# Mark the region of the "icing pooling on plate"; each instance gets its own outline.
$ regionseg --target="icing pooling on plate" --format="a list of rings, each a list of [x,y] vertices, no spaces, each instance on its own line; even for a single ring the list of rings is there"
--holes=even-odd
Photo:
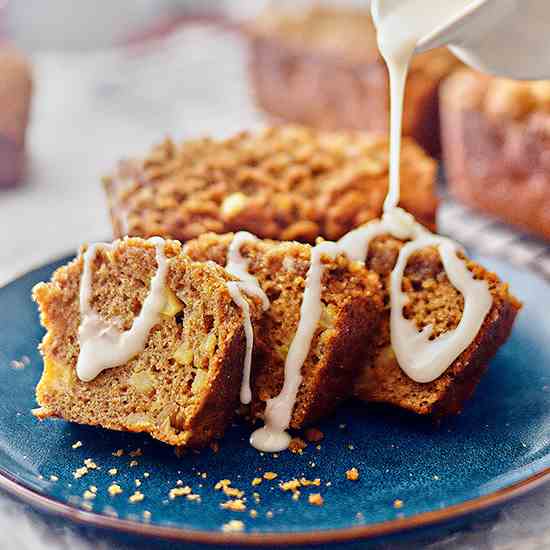
[[[225,269],[232,275],[241,280],[227,283],[228,290],[235,304],[240,307],[243,314],[246,343],[245,360],[239,400],[244,404],[250,403],[252,397],[250,383],[251,366],[254,336],[249,305],[242,295],[242,292],[260,298],[264,311],[270,307],[269,299],[254,276],[248,272],[249,260],[241,255],[240,249],[244,244],[257,242],[258,238],[249,232],[242,231],[235,234],[229,247],[227,255],[227,263]]]
[[[124,364],[144,349],[150,330],[159,320],[161,312],[166,302],[165,285],[167,263],[164,251],[165,241],[157,236],[147,241],[155,246],[156,254],[157,270],[150,283],[150,290],[142,305],[139,315],[133,320],[132,327],[126,331],[122,331],[111,322],[106,321],[91,307],[92,289],[92,264],[98,250],[113,250],[116,245],[98,243],[90,246],[83,256],[83,271],[80,284],[80,325],[78,331],[78,337],[80,348],[76,370],[78,377],[84,381],[90,381],[100,374],[103,370]]]

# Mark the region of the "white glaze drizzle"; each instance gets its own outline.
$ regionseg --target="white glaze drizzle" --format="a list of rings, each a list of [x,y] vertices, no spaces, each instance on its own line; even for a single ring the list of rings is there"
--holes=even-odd
[[[327,241],[319,244],[311,249],[310,266],[306,275],[305,288],[300,311],[300,317],[297,329],[289,349],[285,362],[283,387],[279,395],[267,401],[264,415],[265,425],[253,433],[250,439],[251,445],[257,449],[267,452],[276,452],[286,449],[290,441],[290,436],[286,431],[289,426],[298,391],[302,381],[301,369],[308,355],[315,332],[322,312],[321,291],[322,276],[324,269],[322,261],[323,255],[333,258],[341,251],[337,243]]]
[[[249,232],[242,231],[235,234],[229,247],[227,255],[227,263],[225,269],[231,274],[241,280],[227,283],[228,290],[235,304],[240,307],[243,315],[246,344],[245,358],[240,393],[240,399],[243,404],[250,403],[252,396],[250,384],[251,365],[254,337],[253,329],[251,321],[249,304],[242,295],[243,292],[260,298],[264,311],[270,307],[269,299],[254,276],[248,272],[249,260],[241,255],[240,249],[244,244],[257,242],[258,238]]]
[[[289,427],[298,391],[302,381],[301,369],[308,355],[313,337],[322,312],[321,296],[322,292],[323,256],[334,258],[339,254],[346,254],[349,259],[365,263],[370,242],[374,238],[382,234],[395,233],[400,238],[405,239],[424,231],[423,227],[415,223],[413,217],[400,209],[395,209],[393,215],[384,216],[382,220],[372,222],[356,229],[343,236],[338,242],[324,241],[311,249],[310,266],[306,275],[305,288],[301,306],[299,323],[287,355],[285,363],[283,388],[278,396],[267,401],[264,416],[265,425],[252,434],[250,441],[255,448],[267,452],[276,452],[287,448],[290,438],[286,431]]]
[[[349,259],[365,263],[371,240],[377,236],[390,235],[402,240],[412,239],[403,246],[391,274],[389,287],[391,311],[390,318],[391,342],[400,367],[409,377],[417,382],[429,382],[439,377],[470,344],[478,332],[492,304],[492,297],[485,281],[476,281],[457,254],[459,247],[449,239],[433,234],[414,220],[413,216],[399,208],[392,208],[384,213],[382,219],[371,222],[346,234],[337,243],[325,241],[312,248],[310,266],[307,274],[298,327],[285,362],[284,383],[281,393],[276,397],[267,401],[264,417],[265,425],[252,434],[250,441],[255,448],[267,452],[277,452],[287,448],[290,438],[286,431],[289,426],[298,391],[302,381],[301,369],[307,357],[321,313],[321,286],[323,269],[322,256],[333,258],[344,253]],[[403,317],[403,308],[407,302],[407,297],[402,291],[402,282],[405,268],[410,257],[414,252],[432,246],[438,248],[445,269],[452,284],[464,295],[464,308],[461,320],[456,328],[430,341],[431,327],[425,327],[420,333],[415,324]]]
[[[428,233],[426,235],[406,243],[401,249],[395,266],[390,277],[390,330],[392,347],[401,368],[410,378],[419,383],[431,382],[440,376],[471,343],[479,331],[484,320],[492,305],[492,296],[485,281],[476,280],[463,262],[457,255],[459,248],[454,241]],[[402,282],[405,269],[410,256],[420,250],[432,246],[437,247],[445,270],[450,281],[462,294],[464,299],[464,306],[461,319],[457,327],[431,340],[433,326],[429,325],[419,332],[414,323],[404,318],[403,309],[408,300],[407,296],[402,290]]]
[[[91,381],[104,370],[124,364],[144,348],[151,328],[159,321],[160,314],[166,302],[165,285],[167,263],[164,251],[165,241],[157,236],[147,240],[156,247],[157,271],[150,283],[150,291],[143,303],[139,315],[133,320],[132,327],[126,331],[122,331],[114,324],[103,319],[91,306],[92,290],[92,264],[98,250],[113,250],[116,245],[98,243],[90,246],[83,256],[83,271],[80,283],[80,325],[78,331],[78,337],[80,349],[76,370],[78,377],[84,381]]]
[[[395,266],[391,273],[389,289],[391,310],[390,318],[391,342],[400,366],[409,377],[418,382],[429,382],[439,377],[474,339],[492,305],[492,297],[486,282],[476,281],[463,262],[457,257],[458,246],[450,240],[433,234],[416,222],[412,216],[398,207],[400,196],[400,158],[403,99],[408,66],[418,40],[433,26],[449,15],[448,8],[457,9],[464,4],[464,0],[448,0],[433,9],[428,17],[415,5],[413,10],[415,26],[407,28],[409,21],[399,13],[379,26],[379,46],[389,68],[391,105],[389,189],[384,204],[384,214],[382,218],[350,232],[336,243],[324,242],[312,248],[298,327],[285,362],[283,389],[279,395],[267,401],[265,412],[265,425],[251,435],[251,444],[259,450],[274,452],[282,450],[288,446],[291,437],[285,432],[289,426],[302,378],[301,369],[308,355],[321,313],[321,285],[323,269],[322,256],[326,255],[332,258],[341,253],[345,254],[352,260],[366,263],[370,243],[374,237],[387,234],[402,240],[410,240],[401,249]],[[464,310],[457,328],[431,340],[432,327],[426,327],[421,331],[403,316],[403,309],[407,302],[407,297],[402,290],[404,272],[411,254],[430,245],[437,248],[450,281],[464,296]],[[374,13],[377,26],[382,21]],[[413,6],[410,1],[405,8]]]

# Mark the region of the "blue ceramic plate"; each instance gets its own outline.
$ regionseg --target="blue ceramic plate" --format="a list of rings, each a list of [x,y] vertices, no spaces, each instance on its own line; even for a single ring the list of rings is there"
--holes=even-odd
[[[41,372],[41,360],[36,348],[43,334],[30,293],[33,284],[48,279],[60,262],[49,264],[22,277],[0,290],[0,486],[42,508],[90,524],[165,537],[205,542],[291,543],[346,540],[374,536],[454,518],[499,503],[538,484],[550,474],[550,318],[546,309],[550,301],[550,287],[537,277],[484,257],[481,261],[499,272],[525,304],[509,343],[501,349],[464,413],[435,427],[430,421],[387,409],[351,404],[320,426],[326,436],[318,448],[311,444],[300,457],[286,452],[276,457],[259,454],[247,444],[249,426],[235,425],[228,432],[218,453],[209,450],[177,457],[172,448],[137,434],[124,434],[55,421],[39,423],[29,412],[35,406],[34,389]],[[219,507],[227,498],[213,487],[220,479],[230,479],[233,486],[245,491],[247,512],[232,511]],[[320,486],[305,487],[297,501],[279,488],[279,482],[302,476],[308,479],[320,478]],[[170,500],[169,491],[176,486],[190,486],[201,501],[188,500],[185,495]],[[77,480],[73,474],[90,457],[98,467]],[[242,520],[245,532],[226,534],[222,527],[232,520]],[[253,487],[250,481],[269,470],[279,476]],[[319,493],[325,498],[323,507],[308,504],[308,494]],[[360,471],[359,481],[347,481],[345,471],[354,466]],[[122,494],[110,496],[106,488],[115,481],[123,490]],[[132,503],[128,499],[136,490],[136,478],[144,500]],[[85,490],[98,491],[92,500],[83,499]],[[128,452],[140,448],[144,454],[132,457]],[[119,448],[124,450],[123,456],[112,456]]]

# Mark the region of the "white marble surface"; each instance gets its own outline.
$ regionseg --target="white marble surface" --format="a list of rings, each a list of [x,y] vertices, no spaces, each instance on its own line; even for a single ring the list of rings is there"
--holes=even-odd
[[[263,124],[262,120],[251,104],[246,78],[242,44],[233,36],[204,28],[193,28],[172,36],[162,45],[143,47],[139,50],[108,51],[103,53],[41,54],[34,57],[36,91],[29,137],[30,165],[27,179],[20,188],[0,192],[0,285],[33,266],[73,251],[83,242],[109,238],[110,230],[99,179],[119,157],[142,152],[168,134],[180,138],[208,133],[222,135]],[[550,548],[550,487],[545,487],[522,501],[507,507],[497,516],[442,540],[425,540],[404,545],[397,542],[383,548],[399,548],[525,550]],[[7,498],[0,497],[0,549],[98,549],[96,542],[91,543],[64,529],[52,531]]]

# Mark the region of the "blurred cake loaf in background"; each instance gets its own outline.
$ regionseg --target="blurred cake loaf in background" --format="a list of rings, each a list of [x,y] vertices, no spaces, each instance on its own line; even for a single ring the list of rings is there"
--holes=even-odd
[[[189,141],[177,145],[169,140],[156,147],[144,158],[121,162],[115,173],[104,179],[115,238],[126,235],[145,237],[157,235],[187,241],[207,232],[222,233],[247,230],[262,238],[314,243],[318,235],[334,241],[352,229],[380,216],[388,184],[388,139],[360,132],[324,132],[297,126],[282,126],[255,133],[243,132],[221,141],[208,138]],[[401,205],[429,228],[434,229],[438,201],[436,197],[436,163],[410,139],[405,139],[401,159]]]
[[[31,68],[24,56],[12,47],[5,45],[0,45],[0,186],[11,186],[17,183],[23,175],[25,164],[25,136],[29,117],[32,89]]]
[[[469,205],[534,234],[550,239],[550,81],[525,82],[506,80],[488,76],[464,69],[451,76],[442,88],[441,103],[443,153],[449,186],[452,194]]]
[[[257,102],[262,109],[278,118],[323,129],[362,129],[387,135],[389,124],[389,90],[387,70],[377,48],[375,29],[368,10],[322,7],[317,6],[306,11],[270,9],[264,12],[249,26],[250,42],[250,74]],[[403,134],[414,137],[430,154],[437,154],[440,149],[438,115],[438,90],[440,82],[460,63],[447,49],[437,49],[415,57],[412,63],[406,88]]]

